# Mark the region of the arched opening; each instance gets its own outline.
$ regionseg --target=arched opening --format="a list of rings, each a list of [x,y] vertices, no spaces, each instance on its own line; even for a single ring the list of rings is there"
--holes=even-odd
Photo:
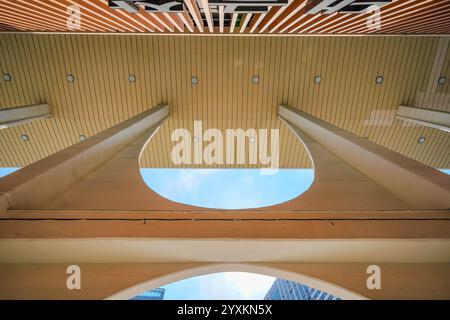
[[[146,300],[149,295],[152,299],[152,295],[159,293],[160,300],[260,300],[264,299],[274,282],[276,278],[259,274],[244,272],[220,272],[204,275],[196,276],[171,283],[159,288],[144,292],[132,298],[132,300]]]
[[[200,267],[191,268],[168,274],[164,276],[146,281],[121,291],[106,298],[109,300],[124,300],[131,299],[145,292],[158,288],[163,288],[172,284],[196,277],[224,273],[241,273],[237,276],[243,276],[242,273],[261,275],[267,282],[267,277],[272,278],[274,283],[278,279],[285,284],[281,284],[272,283],[264,297],[274,295],[277,290],[277,288],[272,289],[274,285],[280,290],[280,287],[289,287],[296,283],[302,286],[304,298],[318,299],[323,298],[329,299],[358,300],[366,298],[349,290],[333,284],[329,282],[298,273],[269,267],[246,264],[216,264]],[[288,293],[284,292],[284,298],[289,298]],[[300,293],[297,290],[297,297]],[[268,292],[272,290],[272,293]]]

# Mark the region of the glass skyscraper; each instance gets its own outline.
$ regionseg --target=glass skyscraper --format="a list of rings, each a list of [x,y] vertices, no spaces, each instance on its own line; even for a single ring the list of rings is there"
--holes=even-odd
[[[162,300],[164,299],[165,289],[161,288],[157,288],[149,291],[146,291],[130,299],[131,300]]]
[[[341,299],[325,292],[291,281],[277,278],[263,300],[341,300]]]

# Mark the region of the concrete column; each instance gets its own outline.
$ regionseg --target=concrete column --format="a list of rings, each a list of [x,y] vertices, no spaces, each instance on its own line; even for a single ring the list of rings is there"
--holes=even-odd
[[[4,129],[13,126],[29,122],[40,119],[48,118],[52,116],[52,114],[48,104],[37,104],[39,105],[24,106],[13,108],[4,109],[0,110],[0,129]]]
[[[329,184],[328,194],[337,195],[351,207],[358,206],[358,201],[368,201],[376,199],[376,203],[371,203],[372,208],[379,202],[391,205],[405,206],[411,209],[450,209],[450,177],[439,171],[364,139],[290,106],[279,106],[279,116],[288,122],[298,136],[305,140],[305,144],[311,153],[318,187]],[[365,183],[358,183],[357,175]],[[349,180],[349,184],[338,183]],[[314,183],[311,189],[311,194],[315,188]],[[326,201],[323,197],[326,193],[322,192],[322,200]],[[315,192],[316,197],[321,196]],[[354,199],[352,203],[350,197]],[[307,192],[304,197],[308,196]]]

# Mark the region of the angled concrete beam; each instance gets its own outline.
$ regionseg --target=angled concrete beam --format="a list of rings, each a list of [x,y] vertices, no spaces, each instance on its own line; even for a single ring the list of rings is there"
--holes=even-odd
[[[347,164],[403,202],[411,209],[450,209],[450,177],[439,171],[364,139],[290,106],[281,105],[278,112],[280,117],[305,134]],[[354,198],[358,199],[359,195],[355,193]],[[315,162],[314,155],[312,155],[313,164]],[[335,166],[338,172],[340,167]]]
[[[12,108],[0,110],[0,129],[4,129],[13,126],[29,122],[40,119],[52,117],[52,114],[48,104],[39,104],[37,105],[24,106]]]
[[[115,9],[123,9],[130,13],[138,13],[139,11],[139,6],[135,5],[132,1],[128,0],[112,0],[111,2],[116,6],[110,6],[110,8]]]
[[[406,106],[399,106],[395,116],[397,119],[405,121],[410,122],[444,131],[450,132],[450,113],[445,111],[426,109],[421,108]]]
[[[139,137],[146,134],[151,134],[157,130],[160,124],[169,114],[169,107],[165,105],[160,105],[137,115],[82,142],[76,144],[19,170],[10,175],[0,179],[0,212],[13,208],[39,208],[44,204],[61,195],[88,174],[102,166],[109,160]],[[100,193],[102,190],[94,189],[87,189],[84,194],[92,194],[94,190]],[[137,167],[138,159],[132,159],[135,162]],[[113,176],[118,172],[112,172]]]

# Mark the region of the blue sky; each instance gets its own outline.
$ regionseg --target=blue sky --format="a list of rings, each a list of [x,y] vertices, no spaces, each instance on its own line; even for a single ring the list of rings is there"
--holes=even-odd
[[[2,177],[11,173],[19,169],[20,168],[10,168],[0,167],[0,177]]]
[[[253,208],[276,204],[290,200],[308,189],[313,180],[313,171],[309,169],[281,169],[274,175],[261,175],[259,169],[141,169],[141,173],[146,184],[161,195],[174,201],[205,207],[226,209]],[[238,272],[225,272],[195,277],[166,285],[165,299],[171,300],[182,299],[194,300],[199,299],[252,299],[257,300],[263,298],[276,278],[261,275]],[[0,177],[19,169],[17,168],[0,168]],[[450,175],[450,169],[440,170]]]
[[[238,209],[262,207],[287,201],[294,198],[308,189],[313,181],[313,169],[280,169],[275,175],[261,175],[259,169],[141,169],[141,173],[146,184],[152,189],[170,200],[203,207],[229,209]]]

